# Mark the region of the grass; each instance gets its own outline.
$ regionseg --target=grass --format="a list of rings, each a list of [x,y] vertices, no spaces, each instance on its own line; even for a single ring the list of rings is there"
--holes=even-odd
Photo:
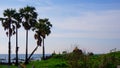
[[[82,56],[78,59],[74,58],[76,59],[73,58],[77,56],[75,55],[69,56],[72,54],[68,53],[70,54],[60,54],[52,56],[50,59],[46,60],[36,61],[31,61],[27,66],[26,64],[26,68],[33,68],[31,67],[35,66],[35,68],[71,68],[79,66],[77,67],[80,68],[78,67],[83,68],[85,68],[85,66],[88,68],[116,68],[117,65],[120,65],[120,51],[116,52],[114,52],[106,54],[97,55],[87,56],[89,55],[83,56]],[[0,65],[0,68],[8,68],[8,66],[6,65]],[[13,65],[11,65],[10,68],[19,68]]]
[[[35,66],[35,68],[64,68],[62,67],[67,68],[68,68],[67,63],[66,65],[67,61],[64,59],[59,57],[61,56],[57,55],[47,60],[35,61],[31,61],[27,66],[26,64],[26,68],[33,68],[31,67]],[[0,65],[0,68],[8,68],[8,66],[6,65]],[[13,65],[11,65],[10,68],[19,68]]]

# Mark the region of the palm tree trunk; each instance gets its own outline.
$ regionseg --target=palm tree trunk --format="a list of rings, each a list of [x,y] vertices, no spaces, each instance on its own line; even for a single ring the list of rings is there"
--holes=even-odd
[[[16,25],[16,64],[18,67],[18,30]]]
[[[11,62],[11,31],[10,30],[11,26],[11,22],[10,21],[9,28],[9,36],[8,49],[8,54],[9,52],[8,59],[8,63],[10,66]]]
[[[10,66],[11,62],[11,41],[10,43],[11,39],[10,35],[9,34],[9,38],[8,47],[8,54],[9,52],[8,59],[8,63]]]
[[[27,60],[28,56],[28,30],[26,30],[26,51],[25,60],[25,64],[28,64],[28,58]]]
[[[31,57],[38,48],[38,44],[34,50],[33,50],[28,59],[28,61],[29,61]]]
[[[45,52],[44,41],[44,37],[43,39],[43,60],[45,60]]]

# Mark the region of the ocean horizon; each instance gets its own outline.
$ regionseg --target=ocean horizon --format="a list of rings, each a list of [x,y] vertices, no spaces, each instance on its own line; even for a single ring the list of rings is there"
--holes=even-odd
[[[0,54],[0,62],[8,62],[8,54]],[[33,54],[31,58],[31,60],[41,60],[42,54]],[[24,62],[25,60],[25,54],[18,54],[19,62]],[[16,54],[11,54],[11,62],[15,62]],[[50,56],[52,54],[45,54],[45,56]],[[31,54],[28,54],[28,58],[29,56]]]

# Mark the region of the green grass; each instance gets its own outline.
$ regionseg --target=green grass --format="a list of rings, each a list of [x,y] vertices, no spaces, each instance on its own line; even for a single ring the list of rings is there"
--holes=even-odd
[[[8,68],[8,65],[0,65],[0,68]],[[9,67],[12,68],[16,68],[18,67],[12,66]]]
[[[67,61],[64,59],[59,57],[61,56],[57,55],[51,58],[52,59],[38,61],[31,61],[27,66],[26,64],[26,68],[32,68],[32,66],[35,66],[35,68],[64,68],[62,67],[67,68],[68,68]],[[0,68],[8,68],[8,66],[6,65],[0,65]],[[10,68],[18,68],[16,66],[12,65],[11,64]]]
[[[32,66],[35,66],[35,68],[72,68],[72,65],[74,68],[76,64],[74,64],[75,61],[75,63],[77,62],[78,66],[82,68],[84,68],[85,64],[87,67],[88,68],[100,68],[98,67],[103,68],[107,68],[105,67],[110,68],[116,68],[117,65],[120,65],[120,51],[116,52],[114,52],[106,54],[96,55],[89,56],[85,56],[85,59],[81,57],[80,56],[80,60],[79,58],[78,61],[75,60],[77,59],[74,60],[75,55],[71,57],[70,54],[64,54],[58,55],[60,54],[56,55],[55,55],[51,58],[47,60],[35,61],[31,61],[27,66],[26,64],[26,68],[32,68]],[[0,65],[0,68],[8,68],[8,66],[6,65]],[[14,65],[11,65],[10,68],[19,68]],[[70,63],[71,61],[71,65]],[[72,58],[74,59],[71,59]]]

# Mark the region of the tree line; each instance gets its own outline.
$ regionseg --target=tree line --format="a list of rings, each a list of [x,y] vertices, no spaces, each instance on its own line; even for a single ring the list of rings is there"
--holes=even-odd
[[[46,19],[40,19],[42,18],[37,19],[38,15],[37,11],[36,13],[36,8],[32,6],[27,6],[23,8],[20,8],[17,12],[16,9],[8,9],[4,10],[3,15],[5,17],[0,17],[0,20],[4,29],[6,32],[7,37],[9,38],[8,45],[8,63],[10,66],[11,62],[11,36],[16,35],[16,48],[15,46],[16,50],[16,63],[14,64],[18,65],[19,64],[18,59],[18,47],[19,49],[18,42],[18,29],[22,27],[20,26],[23,26],[26,32],[26,45],[25,60],[25,64],[29,64],[28,63],[31,57],[37,49],[40,45],[41,47],[42,41],[43,43],[43,57],[41,58],[45,59],[45,53],[44,40],[46,37],[47,36],[51,33],[51,29],[52,25],[49,20],[50,19],[44,18]],[[37,45],[35,49],[34,49],[30,55],[29,57],[28,54],[28,34],[29,30],[31,30],[35,32],[34,37],[36,41],[37,39]]]

